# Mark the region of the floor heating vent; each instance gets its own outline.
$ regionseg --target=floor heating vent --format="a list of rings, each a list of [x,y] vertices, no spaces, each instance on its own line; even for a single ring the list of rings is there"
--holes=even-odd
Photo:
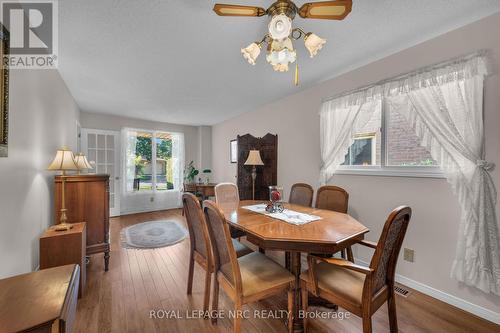
[[[407,289],[401,286],[394,286],[394,290],[396,294],[401,295],[399,296],[408,297],[410,295],[410,291]]]

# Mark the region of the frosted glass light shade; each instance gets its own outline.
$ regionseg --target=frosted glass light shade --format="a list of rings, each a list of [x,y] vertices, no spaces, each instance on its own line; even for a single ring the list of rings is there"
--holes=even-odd
[[[288,71],[288,64],[296,61],[296,52],[293,48],[292,41],[288,38],[283,41],[274,41],[270,44],[268,52],[266,59],[273,67],[277,71]]]
[[[250,150],[249,153],[248,157],[244,164],[245,165],[264,165],[264,164],[261,158],[259,150]]]
[[[251,44],[245,48],[241,49],[241,52],[243,56],[251,65],[255,65],[257,59],[259,55],[261,50],[259,45],[257,43],[253,43]]]
[[[52,163],[48,166],[48,170],[57,171],[78,170],[78,166],[76,164],[74,157],[73,152],[66,147],[63,147],[57,151],[56,155]]]
[[[305,40],[305,46],[309,52],[310,53],[310,57],[312,58],[317,54],[319,50],[321,50],[323,46],[326,42],[326,40],[321,38],[315,34],[314,33],[310,33],[306,35]]]
[[[291,32],[292,28],[292,22],[290,18],[284,14],[274,15],[271,20],[268,27],[269,33],[272,39],[280,41],[288,38]]]
[[[84,170],[91,169],[93,168],[91,164],[88,161],[86,157],[83,153],[80,153],[75,155],[75,162],[79,170]]]

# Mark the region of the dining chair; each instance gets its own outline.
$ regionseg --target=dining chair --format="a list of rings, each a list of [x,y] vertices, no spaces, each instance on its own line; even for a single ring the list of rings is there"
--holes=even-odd
[[[303,310],[308,311],[308,292],[323,299],[338,305],[362,318],[364,333],[372,333],[371,317],[382,304],[387,301],[388,306],[390,333],[398,333],[394,287],[395,270],[402,243],[411,217],[411,208],[403,205],[393,210],[386,221],[378,243],[363,240],[358,243],[376,250],[368,267],[360,266],[344,259],[336,258],[325,258],[312,255],[308,256],[308,270],[301,274],[301,287]],[[307,328],[307,319],[304,319],[304,332]]]
[[[215,272],[212,302],[212,311],[218,311],[219,284],[234,304],[235,313],[241,313],[243,304],[251,303],[284,292],[288,292],[288,313],[291,314],[293,309],[293,295],[292,291],[294,276],[287,270],[259,252],[254,252],[238,258],[231,237],[229,226],[217,204],[207,199],[204,203],[204,211],[209,231],[210,240],[213,247]],[[241,332],[241,316],[235,316],[233,332],[237,333]],[[288,315],[288,331],[292,333],[292,315]],[[218,321],[215,315],[211,320],[214,324]]]
[[[292,185],[289,199],[289,203],[308,207],[312,206],[314,192],[313,188],[309,185],[304,183],[297,183]]]
[[[321,186],[317,191],[316,202],[315,207],[319,209],[331,210],[342,213],[347,214],[348,208],[349,195],[347,191],[340,187],[336,186]],[[352,262],[354,262],[353,252],[350,246],[341,251],[342,258],[346,258]]]
[[[215,200],[217,204],[223,212],[230,212],[238,210],[240,201],[239,195],[239,191],[237,185],[233,183],[220,183],[215,186]],[[246,235],[246,233],[233,227],[230,227],[231,234],[233,238],[237,238],[242,237]]]
[[[309,184],[301,183],[296,183],[292,185],[289,198],[289,203],[303,206],[311,208],[314,194],[314,189]],[[291,257],[290,252],[286,251],[285,254],[285,267],[289,270],[291,263]]]
[[[205,285],[203,311],[208,311],[210,293],[211,275],[214,271],[214,266],[212,246],[210,240],[207,224],[201,206],[197,197],[190,193],[184,193],[182,197],[183,207],[186,214],[186,219],[190,237],[190,251],[188,277],[187,292],[188,295],[192,293],[192,289],[194,270],[194,262],[196,261],[205,271]],[[239,242],[233,239],[233,244],[237,256],[242,256],[251,253],[252,250]]]

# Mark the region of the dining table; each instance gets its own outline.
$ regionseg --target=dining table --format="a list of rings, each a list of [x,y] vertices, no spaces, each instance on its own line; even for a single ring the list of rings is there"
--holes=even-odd
[[[301,253],[307,253],[321,254],[328,255],[340,251],[362,240],[369,229],[350,215],[332,211],[319,209],[292,204],[284,203],[284,208],[289,212],[297,212],[319,217],[314,221],[297,225],[269,216],[271,215],[247,209],[251,206],[258,204],[267,204],[268,202],[249,200],[242,200],[238,208],[224,213],[226,221],[232,226],[246,233],[247,240],[264,250],[284,251],[291,253],[291,260],[290,271],[295,277],[293,285],[294,300],[293,321],[293,332],[303,332],[303,322],[299,314],[301,307],[300,285],[301,263]]]

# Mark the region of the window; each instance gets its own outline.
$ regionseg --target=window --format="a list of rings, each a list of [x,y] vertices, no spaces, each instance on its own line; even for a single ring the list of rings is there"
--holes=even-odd
[[[230,163],[237,163],[238,156],[237,141],[238,140],[231,140],[230,143]]]
[[[178,134],[155,131],[137,130],[127,129],[123,131],[126,144],[125,160],[126,170],[125,169],[126,192],[157,191],[165,191],[179,188],[179,176],[183,167],[181,163],[182,160],[179,155],[179,145]]]
[[[346,154],[344,163],[341,165],[360,165],[365,166],[372,165],[376,165],[377,158],[376,133],[369,133],[367,134],[359,134],[354,137],[354,143],[350,146],[347,154]]]
[[[352,138],[353,142],[349,148],[344,160],[336,173],[347,174],[370,174],[400,176],[413,176],[444,177],[437,163],[426,149],[420,145],[420,141],[413,129],[402,114],[397,109],[390,107],[390,103],[383,99],[378,105],[362,109],[355,123]]]

